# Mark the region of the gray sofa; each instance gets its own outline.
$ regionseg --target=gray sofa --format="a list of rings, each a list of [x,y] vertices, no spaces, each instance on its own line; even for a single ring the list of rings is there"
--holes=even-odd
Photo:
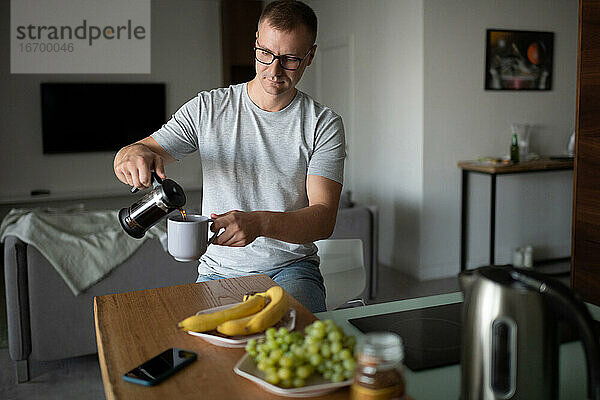
[[[38,250],[14,237],[9,235],[4,242],[4,258],[9,350],[11,359],[15,361],[18,381],[23,383],[29,379],[29,360],[53,360],[95,353],[96,346],[92,305],[94,296],[190,283],[196,280],[196,262],[182,263],[176,261],[164,251],[158,240],[147,240],[136,253],[107,276],[78,296],[74,296],[63,280]],[[368,284],[362,297],[366,299],[374,297],[376,293],[377,272],[377,214],[375,208],[362,206],[340,208],[333,238],[358,238],[363,240]]]

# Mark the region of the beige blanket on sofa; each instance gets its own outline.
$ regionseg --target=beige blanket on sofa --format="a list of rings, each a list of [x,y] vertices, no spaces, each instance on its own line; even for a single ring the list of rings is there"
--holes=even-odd
[[[0,225],[0,243],[8,235],[15,236],[39,250],[54,267],[74,294],[77,295],[100,280],[134,253],[144,241],[150,238],[159,238],[165,247],[166,235],[165,222],[159,223],[149,230],[142,239],[135,239],[127,235],[120,226],[117,211],[86,211],[79,208],[69,210],[63,209],[12,209]]]

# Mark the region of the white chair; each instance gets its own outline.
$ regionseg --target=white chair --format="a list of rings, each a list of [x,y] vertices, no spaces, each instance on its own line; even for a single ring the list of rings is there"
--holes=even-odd
[[[361,239],[328,239],[315,242],[321,262],[320,269],[323,276],[327,294],[326,299],[326,307],[328,311],[335,309],[347,303],[352,303],[357,302],[363,305],[365,304],[364,300],[360,299],[352,301],[361,295],[366,286],[366,274],[363,255],[363,244]]]

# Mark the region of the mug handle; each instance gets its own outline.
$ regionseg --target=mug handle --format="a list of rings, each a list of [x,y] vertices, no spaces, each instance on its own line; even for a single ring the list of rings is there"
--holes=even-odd
[[[207,246],[213,243],[214,241],[217,237],[219,233],[220,232],[215,232],[212,237],[208,240],[207,245]],[[209,222],[214,223],[214,219],[210,218],[209,217]]]

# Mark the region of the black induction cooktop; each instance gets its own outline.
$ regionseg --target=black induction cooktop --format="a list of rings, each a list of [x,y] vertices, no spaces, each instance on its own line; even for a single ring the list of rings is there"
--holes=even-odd
[[[460,363],[461,322],[462,302],[452,304],[391,313],[380,315],[352,319],[348,321],[364,333],[376,331],[387,331],[396,333],[402,338],[404,346],[404,365],[414,371]]]

